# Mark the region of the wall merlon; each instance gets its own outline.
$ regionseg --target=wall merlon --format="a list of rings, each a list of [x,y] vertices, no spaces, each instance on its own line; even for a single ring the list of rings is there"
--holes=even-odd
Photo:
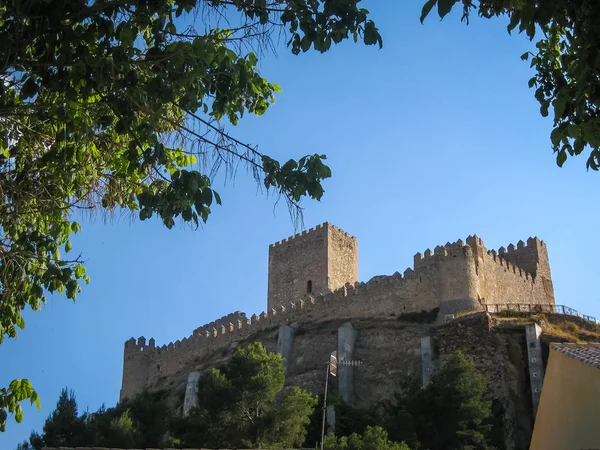
[[[414,265],[417,266],[423,259],[423,255],[419,252],[414,255]]]
[[[281,240],[276,242],[269,245],[269,248],[275,247],[292,241],[298,238],[307,236],[312,234],[312,233],[320,231],[324,229],[327,230],[327,229],[334,230],[341,233],[346,237],[353,240],[357,240],[358,239],[340,228],[327,222],[325,222],[312,228],[304,230],[300,232]]]
[[[126,350],[127,349],[132,348],[136,346],[136,342],[135,338],[131,337],[133,338],[131,338],[125,342],[124,346]]]
[[[408,279],[413,278],[416,276],[414,270],[410,268],[407,268],[404,272],[404,278]]]
[[[332,293],[332,297],[334,301],[341,301],[347,296],[346,289],[344,288],[340,288]]]

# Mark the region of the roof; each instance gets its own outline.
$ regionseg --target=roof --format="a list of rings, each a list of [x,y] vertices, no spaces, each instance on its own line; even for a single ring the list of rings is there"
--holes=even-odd
[[[552,349],[584,363],[600,369],[600,343],[552,343],[551,346]]]

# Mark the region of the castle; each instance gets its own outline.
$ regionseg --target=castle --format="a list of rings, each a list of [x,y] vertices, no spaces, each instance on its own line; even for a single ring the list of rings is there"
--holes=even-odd
[[[177,365],[247,337],[277,323],[289,323],[300,320],[323,320],[327,318],[342,318],[347,319],[384,316],[439,308],[441,316],[484,309],[486,305],[515,304],[553,305],[555,301],[547,249],[545,243],[536,238],[495,250],[488,251],[479,237],[470,235],[465,242],[461,240],[414,255],[414,267],[406,269],[403,275],[397,272],[390,276],[378,276],[365,283],[358,281],[358,243],[356,238],[327,222],[314,228],[273,244],[269,248],[269,263],[267,311],[250,317],[238,311],[194,330],[192,336],[157,348],[154,339],[130,339],[125,344],[125,352],[121,398],[138,393],[160,375],[167,376],[177,370]]]

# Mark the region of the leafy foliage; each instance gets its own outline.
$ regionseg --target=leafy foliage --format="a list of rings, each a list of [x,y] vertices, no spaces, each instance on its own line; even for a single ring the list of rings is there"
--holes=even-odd
[[[17,444],[15,450],[33,450],[33,448],[28,441],[24,441],[21,443]]]
[[[287,200],[292,211],[299,212],[301,198],[320,199],[324,192],[321,182],[332,174],[319,153],[280,163],[230,135],[223,127],[227,122],[235,126],[245,113],[263,115],[281,88],[263,78],[257,70],[258,58],[252,48],[269,49],[271,35],[281,29],[289,32],[292,53],[314,49],[324,53],[333,44],[351,37],[368,45],[381,44],[381,38],[366,9],[358,8],[359,0],[274,0],[251,2],[215,0],[159,0],[141,3],[133,0],[58,0],[0,1],[0,158],[0,342],[24,327],[23,308],[40,309],[48,293],[65,293],[68,299],[75,300],[83,282],[90,282],[80,256],[64,256],[72,251],[71,236],[82,229],[72,216],[76,210],[112,212],[121,209],[137,213],[141,221],[156,216],[170,229],[178,219],[196,226],[207,221],[214,205],[221,205],[221,198],[212,186],[213,177],[220,168],[231,176],[240,164],[245,165],[264,186]],[[0,391],[0,429],[4,429],[8,413],[19,421],[23,411],[13,403],[28,399],[37,403],[37,396],[19,396],[11,387]],[[235,24],[227,16],[236,12],[241,19]]]
[[[456,3],[462,3],[463,19],[468,23],[471,9],[477,9],[480,17],[509,16],[508,33],[516,29],[526,34],[531,41],[540,33],[543,37],[536,42],[536,53],[526,53],[521,56],[525,60],[531,58],[531,67],[536,69],[536,75],[529,80],[529,87],[536,87],[535,96],[539,102],[541,114],[547,116],[551,106],[554,112],[554,127],[550,137],[558,165],[562,166],[569,156],[579,155],[589,148],[589,154],[586,165],[589,169],[600,170],[600,45],[600,26],[600,10],[595,0],[511,0],[507,1],[489,0],[428,0],[423,7],[422,22],[436,5],[440,18],[446,17]]]
[[[160,447],[167,444],[164,437],[168,432],[168,424],[173,414],[166,402],[166,392],[149,393],[145,392],[132,399],[127,399],[113,408],[106,409],[102,406],[95,414],[90,414],[87,420],[87,446],[92,445],[100,447],[142,448]]]
[[[377,413],[374,409],[364,408],[346,403],[342,398],[337,395],[332,395],[328,401],[330,405],[334,405],[335,411],[335,434],[338,436],[348,436],[353,433],[363,434],[369,426],[375,426],[379,424],[380,419]]]
[[[160,446],[167,443],[164,438],[168,431],[168,423],[171,417],[171,411],[166,405],[164,392],[150,393],[144,393],[131,400],[127,400],[113,408],[106,409],[103,405],[94,413],[87,413],[79,414],[76,399],[73,392],[63,388],[55,409],[49,416],[45,422],[42,433],[32,432],[28,442],[21,444],[25,450],[35,449],[40,450],[44,447],[73,447],[78,446],[89,447],[93,446],[101,447],[146,448]]]
[[[112,420],[109,427],[107,441],[112,446],[117,446],[121,448],[137,448],[140,442],[143,438],[135,426],[129,410],[125,410],[119,417]]]
[[[13,414],[17,423],[21,422],[23,418],[23,411],[20,402],[26,400],[30,400],[31,404],[35,404],[39,411],[40,407],[40,401],[37,393],[33,388],[29,380],[17,379],[11,382],[8,388],[0,388],[0,432],[4,432],[8,413]]]
[[[324,440],[324,447],[328,450],[411,450],[404,442],[398,443],[389,440],[387,432],[383,428],[368,426],[363,434],[352,433],[350,436],[337,437],[332,434],[327,435]]]
[[[420,445],[431,450],[463,450],[472,449],[491,450],[490,439],[492,415],[492,403],[483,399],[485,388],[485,380],[482,374],[475,369],[474,363],[458,351],[431,380],[425,388],[421,388],[416,380],[405,380],[402,392],[395,394],[395,403],[388,408],[387,428],[392,439],[405,441],[410,445],[416,447]]]
[[[305,440],[307,427],[317,401],[313,396],[298,388],[294,388],[288,395],[282,397],[281,393],[284,383],[283,361],[280,355],[268,352],[259,342],[240,348],[223,367],[205,373],[200,380],[199,406],[192,409],[188,418],[176,416],[166,402],[166,392],[144,393],[108,409],[103,406],[95,413],[79,415],[74,394],[66,389],[62,391],[56,407],[44,424],[42,435],[33,432],[28,443],[20,444],[36,450],[46,447],[69,447],[152,448],[163,447],[260,448],[299,448]]]
[[[317,402],[315,398],[297,387],[287,396],[279,402],[277,398],[284,385],[284,370],[281,355],[267,352],[263,345],[257,342],[239,349],[231,360],[219,369],[215,369],[203,375],[199,381],[198,407],[192,409],[188,417],[175,421],[172,430],[176,445],[184,447],[233,448],[296,448],[303,444],[306,434],[306,428]]]

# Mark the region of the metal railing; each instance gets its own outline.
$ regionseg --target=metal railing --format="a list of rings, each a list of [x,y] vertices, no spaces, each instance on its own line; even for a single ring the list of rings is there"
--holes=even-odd
[[[600,324],[600,320],[592,316],[585,315],[574,309],[564,305],[544,304],[486,304],[485,307],[486,311],[490,313],[497,313],[503,311],[530,312],[533,313],[544,313],[546,312],[580,317],[595,324]]]

